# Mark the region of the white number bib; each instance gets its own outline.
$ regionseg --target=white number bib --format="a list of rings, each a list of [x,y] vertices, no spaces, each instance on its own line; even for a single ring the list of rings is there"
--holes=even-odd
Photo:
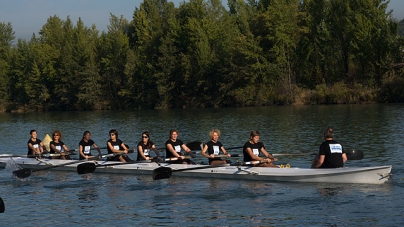
[[[91,147],[89,146],[85,146],[84,149],[84,154],[90,154]]]
[[[252,149],[253,153],[255,156],[259,156],[259,149]]]
[[[332,153],[342,153],[342,146],[339,144],[329,144],[331,152]]]
[[[181,146],[179,145],[175,146],[174,147],[175,151],[179,153],[181,152]]]
[[[59,146],[55,146],[55,148],[61,152],[65,152],[62,150],[62,147],[58,145]]]
[[[220,152],[219,147],[219,146],[213,146],[214,155],[219,155],[219,150]]]

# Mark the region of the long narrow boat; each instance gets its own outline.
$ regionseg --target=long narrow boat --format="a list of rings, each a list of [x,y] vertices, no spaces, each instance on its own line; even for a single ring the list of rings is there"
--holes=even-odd
[[[388,181],[391,175],[392,166],[356,167],[348,167],[332,169],[287,168],[271,168],[240,166],[232,166],[230,165],[218,167],[212,167],[201,165],[195,165],[159,163],[152,162],[124,164],[118,162],[102,161],[97,161],[95,173],[113,173],[139,175],[152,175],[154,169],[162,166],[171,168],[173,176],[228,179],[245,180],[272,181],[297,182],[345,183],[376,184],[382,184]],[[57,165],[64,165],[51,170],[66,171],[77,171],[77,166],[85,162],[94,163],[94,161],[87,161],[79,162],[70,160],[48,159],[39,159],[20,157],[6,157],[0,159],[0,167],[5,168],[8,162],[16,164],[22,168],[29,168],[33,170],[38,170]],[[70,162],[74,164],[66,165]]]

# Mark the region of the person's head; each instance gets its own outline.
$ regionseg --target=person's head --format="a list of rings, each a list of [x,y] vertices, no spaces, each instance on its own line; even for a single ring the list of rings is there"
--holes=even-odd
[[[257,143],[259,141],[260,137],[260,133],[258,131],[254,130],[250,132],[250,140],[255,143]]]
[[[117,130],[113,129],[109,131],[110,138],[113,139],[113,138],[118,139],[118,134]]]
[[[62,135],[60,130],[55,130],[54,132],[53,130],[52,136],[52,140],[56,140],[54,139],[58,140],[62,140]]]
[[[148,131],[146,131],[142,133],[142,141],[148,141],[150,139],[150,135]]]
[[[334,130],[330,127],[328,127],[324,132],[324,138],[327,139],[332,139],[334,136]]]
[[[37,136],[37,131],[33,129],[31,130],[30,131],[31,138],[36,138]]]
[[[220,138],[220,131],[217,129],[212,129],[209,133],[209,138],[212,140],[216,140],[214,141],[218,140],[219,136]]]
[[[178,136],[179,132],[175,129],[171,129],[170,132],[170,137],[169,138],[173,140],[176,140]]]
[[[85,131],[83,134],[83,139],[87,139],[86,140],[90,139],[91,135],[92,134],[88,131]]]

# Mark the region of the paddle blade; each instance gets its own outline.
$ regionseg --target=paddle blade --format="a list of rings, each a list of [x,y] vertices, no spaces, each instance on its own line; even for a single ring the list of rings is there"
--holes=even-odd
[[[203,143],[198,141],[194,141],[194,142],[187,143],[186,146],[191,150],[202,150],[203,148]]]
[[[172,169],[168,167],[160,167],[155,169],[154,169],[152,174],[153,178],[153,180],[166,179],[170,177],[171,177],[172,173]]]
[[[77,173],[80,174],[93,173],[95,171],[96,167],[95,163],[82,163],[77,166]]]
[[[32,170],[27,168],[22,168],[24,169],[20,169],[12,172],[15,177],[20,178],[25,178],[29,177],[32,173]]]
[[[365,157],[364,156],[363,152],[359,150],[349,149],[344,149],[345,152],[348,160],[361,160]]]
[[[0,197],[0,213],[4,213],[5,209],[5,207],[3,199]]]

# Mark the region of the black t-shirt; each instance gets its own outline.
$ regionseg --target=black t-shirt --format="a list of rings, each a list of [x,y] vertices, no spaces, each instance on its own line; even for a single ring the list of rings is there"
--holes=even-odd
[[[167,149],[167,145],[170,144],[171,144],[175,151],[180,155],[181,155],[181,148],[184,143],[182,143],[184,142],[178,139],[174,142],[170,139],[168,140],[167,140],[165,144],[166,146],[166,157],[169,158],[174,157],[174,155]]]
[[[113,143],[112,139],[109,139],[107,142],[107,146],[108,154],[112,154],[114,153],[110,148],[108,145],[108,142],[112,144],[111,145],[115,148],[113,149],[120,150],[124,150],[124,148],[122,146],[123,142],[119,139],[116,139],[115,143],[114,141]]]
[[[244,162],[247,162],[255,160],[249,155],[248,151],[247,153],[247,148],[250,148],[253,152],[255,156],[259,156],[259,152],[260,153],[262,148],[265,148],[263,143],[261,142],[260,142],[253,144],[249,141],[247,142],[246,142],[243,148],[243,153],[244,159],[243,157]]]
[[[150,157],[151,148],[153,147],[154,143],[151,141],[150,140],[148,145],[145,144],[141,141],[140,141],[137,146],[137,147],[141,146],[142,148],[142,150],[144,154],[144,156],[149,157]],[[137,161],[145,160],[140,154],[138,150],[137,159]]]
[[[338,141],[330,140],[325,140],[320,146],[319,151],[319,155],[325,155],[325,158],[323,164],[319,167],[322,168],[334,168],[343,167],[343,161],[342,154],[344,153],[342,145],[337,142]]]
[[[208,141],[206,144],[208,147],[207,151],[209,155],[213,154],[215,155],[219,155],[220,152],[223,146],[221,142],[219,141],[216,142],[216,143],[212,141]]]
[[[51,145],[54,145],[56,150],[59,150],[60,152],[64,152],[63,145],[64,147],[64,143],[61,141],[57,142],[57,143],[53,141],[50,142],[50,153],[56,153],[56,151],[52,149],[52,146]]]
[[[43,142],[39,139],[36,139],[36,141],[32,141],[32,139],[29,139],[28,143],[27,141],[28,149],[27,155],[34,155],[34,154],[33,150],[30,149],[29,144],[33,144],[31,145],[35,148],[39,148],[40,147],[40,143]]]
[[[94,141],[90,139],[86,142],[83,140],[82,139],[79,143],[79,146],[82,146],[82,152],[85,154],[83,155],[92,156],[91,151],[91,146],[95,145],[94,144]],[[82,157],[80,154],[80,158],[83,158],[85,157]]]

